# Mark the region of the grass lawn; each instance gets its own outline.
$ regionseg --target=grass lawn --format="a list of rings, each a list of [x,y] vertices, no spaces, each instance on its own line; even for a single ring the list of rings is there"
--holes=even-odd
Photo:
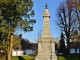
[[[80,60],[80,54],[74,54],[70,55],[66,55],[58,56],[58,60]]]
[[[35,57],[33,56],[14,56],[13,55],[12,60],[35,60]]]
[[[74,54],[70,55],[59,55],[57,56],[58,60],[80,60],[80,54]],[[12,60],[35,60],[35,57],[33,56],[14,56],[13,55]],[[3,60],[5,60],[1,58],[3,57],[0,57],[0,60]]]

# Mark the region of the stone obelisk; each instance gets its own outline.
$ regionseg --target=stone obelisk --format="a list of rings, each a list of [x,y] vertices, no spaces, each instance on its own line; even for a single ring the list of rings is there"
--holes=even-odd
[[[35,58],[35,60],[57,60],[57,57],[55,53],[55,43],[51,35],[50,30],[50,14],[48,10],[48,5],[46,3],[45,8],[45,10],[43,14],[44,21],[44,25],[42,37],[39,39],[38,44],[38,54]]]

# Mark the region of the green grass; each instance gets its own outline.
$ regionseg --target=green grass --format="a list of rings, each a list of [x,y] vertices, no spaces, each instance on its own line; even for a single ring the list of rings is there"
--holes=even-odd
[[[33,56],[14,56],[13,55],[12,60],[35,60],[35,57]]]
[[[70,55],[59,55],[57,56],[58,60],[80,60],[80,54],[74,54]],[[35,60],[35,57],[33,56],[14,56],[13,55],[12,60]]]
[[[70,55],[66,55],[58,56],[58,60],[80,60],[80,54],[74,54]]]
[[[17,56],[13,56],[12,59],[13,60],[18,60],[18,57]]]

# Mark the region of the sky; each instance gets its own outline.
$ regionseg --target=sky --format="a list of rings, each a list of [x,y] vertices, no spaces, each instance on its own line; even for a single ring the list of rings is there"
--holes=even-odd
[[[59,37],[61,32],[60,31],[60,30],[57,26],[55,21],[57,20],[56,14],[57,10],[58,7],[61,1],[64,1],[62,0],[33,0],[34,4],[33,8],[35,13],[34,17],[36,20],[36,22],[33,27],[33,31],[29,32],[25,33],[27,32],[21,32],[22,34],[22,38],[27,39],[32,42],[36,42],[38,38],[38,34],[39,32],[42,33],[39,31],[43,31],[43,19],[42,15],[45,9],[45,5],[47,2],[48,6],[48,9],[50,13],[51,18],[50,19],[50,28],[51,34],[53,38]]]

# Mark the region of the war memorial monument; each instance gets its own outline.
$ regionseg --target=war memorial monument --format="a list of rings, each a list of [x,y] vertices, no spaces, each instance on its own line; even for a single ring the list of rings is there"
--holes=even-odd
[[[55,43],[53,37],[51,36],[50,29],[50,14],[48,9],[48,5],[46,3],[45,8],[45,10],[43,14],[44,24],[44,26],[42,36],[38,41],[38,53],[36,57],[35,56],[35,60],[57,60],[57,57],[55,53]]]

